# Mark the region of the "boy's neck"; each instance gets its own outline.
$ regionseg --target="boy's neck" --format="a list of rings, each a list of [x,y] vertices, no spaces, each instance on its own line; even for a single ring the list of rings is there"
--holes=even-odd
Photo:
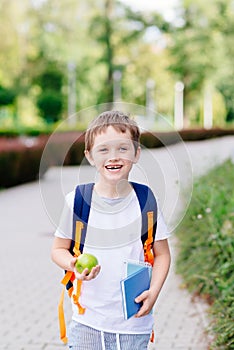
[[[94,185],[95,190],[99,196],[107,198],[120,198],[125,197],[131,192],[132,188],[132,187],[128,181],[129,180],[122,180],[118,183],[112,183],[114,184],[98,182]]]

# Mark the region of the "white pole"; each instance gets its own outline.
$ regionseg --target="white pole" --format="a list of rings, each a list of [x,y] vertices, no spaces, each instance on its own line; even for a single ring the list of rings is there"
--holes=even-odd
[[[212,92],[210,86],[206,87],[204,97],[204,122],[203,122],[205,130],[206,129],[211,129],[213,125],[213,114],[212,97]]]
[[[154,110],[155,108],[154,94],[155,82],[153,79],[148,79],[146,83],[146,108],[150,110]]]
[[[120,102],[121,100],[121,81],[122,75],[121,71],[117,70],[113,72],[113,102]]]
[[[174,109],[174,125],[175,129],[179,130],[183,129],[184,125],[184,111],[183,100],[184,86],[183,82],[178,81],[175,85],[175,90]]]

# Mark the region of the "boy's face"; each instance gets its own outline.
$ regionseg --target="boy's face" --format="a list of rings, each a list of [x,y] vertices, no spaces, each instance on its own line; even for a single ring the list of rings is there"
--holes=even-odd
[[[134,145],[129,131],[127,129],[125,133],[119,132],[112,127],[113,126],[108,126],[106,130],[101,133],[96,135],[94,141],[93,148],[89,151],[85,151],[86,156],[91,165],[94,165],[98,171],[100,175],[102,180],[106,181],[109,183],[116,183],[121,180],[125,179],[127,180],[131,169],[133,164],[137,162],[139,158],[140,152],[140,147],[135,151]]]

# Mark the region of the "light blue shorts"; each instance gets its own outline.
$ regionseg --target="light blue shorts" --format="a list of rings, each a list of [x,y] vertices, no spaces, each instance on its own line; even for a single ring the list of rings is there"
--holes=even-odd
[[[150,338],[150,334],[119,334],[104,332],[99,331],[74,321],[72,321],[69,327],[68,332],[68,343],[69,349],[76,350],[147,350],[148,345]]]

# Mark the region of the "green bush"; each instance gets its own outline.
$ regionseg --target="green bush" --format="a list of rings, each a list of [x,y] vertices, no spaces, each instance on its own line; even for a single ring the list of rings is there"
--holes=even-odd
[[[35,80],[36,83],[40,86],[43,91],[48,90],[57,91],[61,91],[61,90],[63,83],[63,75],[61,71],[58,67],[54,66],[56,67],[47,67],[46,70],[41,73]]]
[[[234,129],[232,128],[214,128],[210,129],[199,128],[195,129],[186,129],[179,131],[179,133],[181,137],[184,141],[194,141],[203,140],[230,135],[234,135]]]
[[[28,182],[33,181],[38,178],[40,162],[43,150],[43,147],[35,147],[29,148],[23,147],[25,148],[21,148],[0,153],[0,188],[5,188],[10,187]]]
[[[62,165],[79,165],[85,160],[84,155],[84,133],[76,131],[58,132],[50,136],[49,133],[53,128],[48,127],[44,129],[24,129],[24,134],[29,135],[34,137],[35,143],[34,147],[28,147],[21,143],[16,130],[10,130],[7,134],[3,129],[2,134],[7,137],[0,136],[0,187],[8,187],[35,180],[39,175],[40,158],[43,154],[43,150],[50,137],[50,143],[48,148],[47,157],[43,165],[44,166],[43,173],[51,166]],[[152,148],[161,147],[182,141],[176,132],[162,132],[160,133],[146,133],[141,135],[141,144],[148,148]],[[193,135],[192,131],[189,130],[182,136],[188,140],[196,139]],[[199,133],[196,133],[196,137],[199,138]],[[38,135],[40,131],[44,134]],[[30,162],[32,166],[30,169]],[[203,138],[204,135],[202,130]]]
[[[39,170],[42,177],[50,166],[72,165],[79,165],[82,161],[84,157],[84,135],[79,132],[55,133],[49,140],[50,135],[42,135],[38,137],[23,140],[19,138],[0,138],[0,188],[5,188],[36,180],[39,175]],[[45,147],[47,147],[43,158],[43,162],[41,162],[42,157]]]
[[[226,129],[216,128],[208,130],[200,128],[198,129],[188,129],[182,130],[178,132],[174,131],[166,132],[146,132],[141,135],[141,142],[145,147],[150,148],[155,148],[176,143],[182,140],[187,141],[196,141],[219,137],[231,135],[234,135],[234,130],[233,126]],[[21,125],[20,128],[0,128],[0,137],[5,136],[10,137],[19,136],[23,133],[25,135],[33,136],[37,136],[41,134],[49,134],[53,132],[56,127],[56,123],[55,125],[47,125],[39,127],[25,127]],[[79,123],[73,128],[65,125],[61,131],[66,132],[77,132],[76,130],[86,130],[86,125]]]
[[[14,90],[12,89],[7,89],[3,87],[0,84],[0,106],[4,106],[13,104],[15,100],[16,96],[16,94]]]
[[[211,304],[212,324],[216,337],[211,349],[234,349],[234,329],[233,325],[234,315],[234,296],[233,292],[234,280],[234,241],[233,237],[234,227],[234,166],[231,161],[227,161],[226,163],[214,169],[195,183],[191,203],[185,217],[176,232],[179,239],[179,253],[177,261],[177,270],[183,277],[186,285],[190,291],[205,298]]]
[[[41,115],[47,123],[53,123],[57,122],[60,118],[62,112],[63,104],[62,97],[61,93],[51,90],[46,90],[40,94],[37,100],[37,106],[39,110]]]
[[[35,82],[39,85],[41,89],[41,93],[37,98],[37,106],[41,115],[47,123],[54,123],[60,120],[61,115],[63,108],[63,98],[62,91],[63,79],[63,75],[61,69],[57,65],[55,61],[53,65],[52,62],[49,66],[35,78]]]

